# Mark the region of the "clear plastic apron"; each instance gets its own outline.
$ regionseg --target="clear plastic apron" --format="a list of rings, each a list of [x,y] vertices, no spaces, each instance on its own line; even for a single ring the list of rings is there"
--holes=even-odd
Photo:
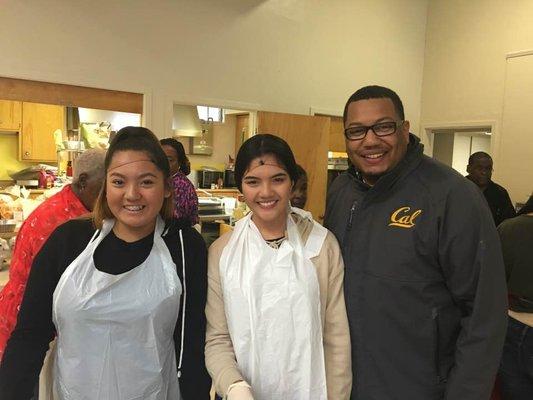
[[[114,220],[106,220],[99,235],[95,235],[84,251],[69,265],[61,277],[53,296],[53,321],[57,329],[57,343],[54,367],[54,389],[60,399],[91,400],[180,400],[180,395],[173,335],[178,317],[182,288],[171,256],[161,236],[164,228],[164,222],[158,217],[154,237],[153,247],[147,259],[140,265],[127,272],[117,275],[107,274],[96,269],[93,260],[94,251],[114,225]]]
[[[252,388],[254,399],[327,400],[327,395],[320,306],[320,292],[315,267],[309,259],[318,255],[328,231],[316,223],[304,248],[298,230],[290,215],[287,220],[288,237],[277,250],[268,246],[251,219],[251,214],[238,222],[228,244],[223,251],[220,263],[220,272],[227,322],[239,369]],[[292,209],[307,218],[309,214],[297,209]]]

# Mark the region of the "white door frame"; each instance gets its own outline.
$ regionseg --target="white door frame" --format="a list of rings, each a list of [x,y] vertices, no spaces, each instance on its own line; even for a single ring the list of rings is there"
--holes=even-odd
[[[424,145],[424,153],[429,156],[433,156],[434,135],[434,131],[439,130],[446,130],[477,129],[481,130],[487,127],[491,127],[490,153],[495,163],[497,163],[499,144],[500,137],[499,136],[499,123],[495,120],[478,120],[476,121],[437,122],[425,122],[421,123],[421,140]]]

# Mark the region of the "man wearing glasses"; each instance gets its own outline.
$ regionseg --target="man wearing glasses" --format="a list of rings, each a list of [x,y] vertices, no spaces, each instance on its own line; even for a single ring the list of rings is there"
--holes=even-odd
[[[346,148],[353,166],[335,180],[328,195],[325,226],[333,231],[341,244],[345,263],[345,294],[352,343],[353,379],[352,400],[437,400],[488,400],[499,361],[505,333],[507,305],[503,262],[497,235],[489,209],[476,186],[451,169],[424,155],[419,138],[409,133],[409,122],[405,120],[402,102],[396,93],[385,87],[369,86],[356,91],[349,99],[344,110]]]

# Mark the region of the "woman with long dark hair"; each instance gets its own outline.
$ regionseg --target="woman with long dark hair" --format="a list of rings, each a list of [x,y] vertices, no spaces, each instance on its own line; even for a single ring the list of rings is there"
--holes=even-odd
[[[332,234],[316,222],[308,212],[290,206],[291,189],[299,176],[293,154],[287,143],[279,137],[264,134],[254,136],[243,143],[236,157],[235,173],[236,181],[251,212],[237,223],[234,230],[219,238],[209,249],[209,286],[206,313],[208,324],[206,340],[206,364],[215,384],[216,392],[229,400],[238,399],[345,400],[350,397],[352,379],[350,341],[343,291],[344,267],[338,243]]]
[[[174,213],[177,219],[184,219],[188,221],[193,225],[199,223],[198,208],[198,198],[194,186],[187,176],[190,172],[190,163],[185,153],[184,147],[180,142],[173,138],[165,138],[160,141],[163,149],[168,159],[170,166],[174,195]]]
[[[142,399],[159,400],[208,399],[211,383],[204,364],[205,317],[203,311],[206,299],[206,248],[201,236],[188,224],[179,224],[174,218],[169,163],[155,135],[144,127],[127,127],[120,130],[112,141],[105,159],[105,181],[94,208],[92,219],[71,220],[60,226],[52,233],[33,263],[17,324],[7,346],[0,368],[0,399],[5,400],[30,399],[50,341],[57,335],[53,366],[53,389],[59,399],[121,400]]]

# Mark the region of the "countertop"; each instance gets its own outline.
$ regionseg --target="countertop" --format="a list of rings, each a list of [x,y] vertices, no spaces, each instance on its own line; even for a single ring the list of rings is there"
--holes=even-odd
[[[233,195],[231,196],[239,195],[242,193],[236,188],[223,188],[221,189],[196,189],[197,195],[200,197],[204,197],[208,194],[215,196]]]
[[[208,215],[210,214],[206,215],[199,215],[200,223],[207,222],[225,221],[229,221],[231,217],[231,215],[227,214],[216,214]]]

